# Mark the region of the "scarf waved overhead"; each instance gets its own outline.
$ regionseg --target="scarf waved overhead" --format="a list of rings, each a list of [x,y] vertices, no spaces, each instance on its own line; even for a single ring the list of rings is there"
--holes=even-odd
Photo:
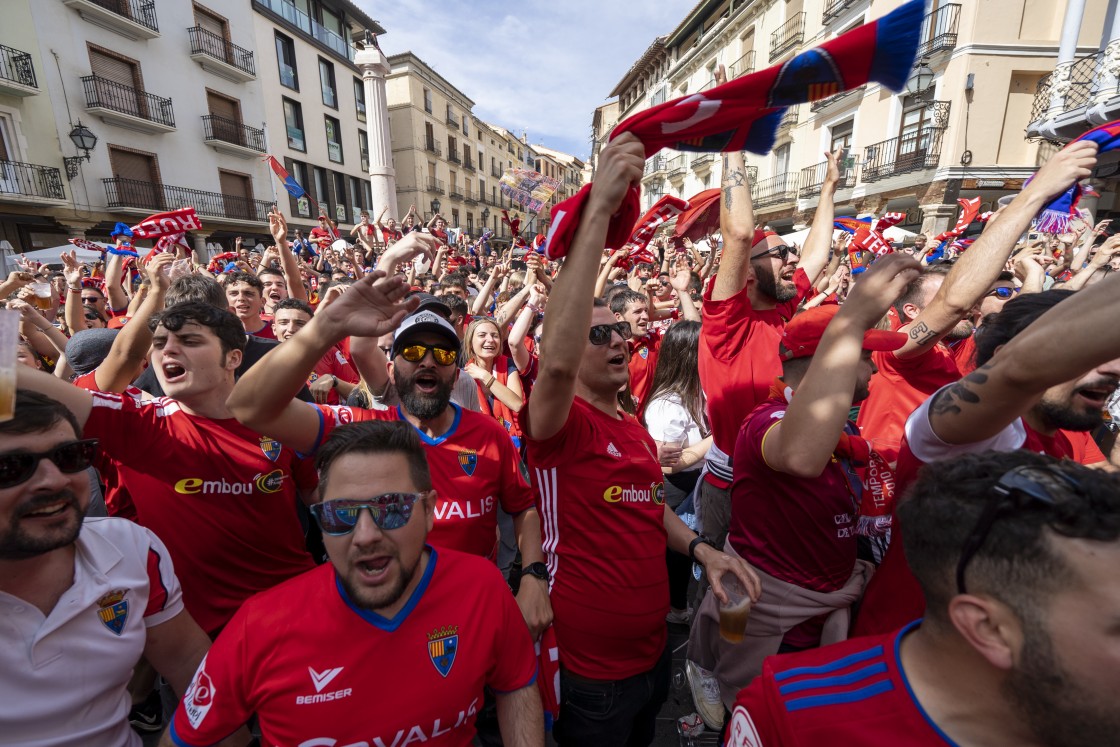
[[[1078,215],[1077,206],[1080,199],[1090,187],[1076,183],[1067,190],[1054,197],[1040,212],[1034,221],[1035,227],[1040,232],[1055,234],[1067,232],[1070,219]],[[1088,131],[1067,145],[1084,140],[1090,140],[1098,144],[1098,154],[1103,153],[1120,148],[1120,120],[1115,120]]]
[[[658,259],[648,247],[660,225],[680,215],[689,208],[689,202],[671,195],[665,195],[637,222],[627,244],[629,248],[629,256],[619,262],[618,266],[628,270],[636,263],[658,264]]]
[[[915,59],[925,9],[923,0],[912,0],[877,21],[859,27],[774,67],[727,82],[707,91],[672,100],[635,114],[615,127],[610,139],[630,131],[643,143],[647,159],[665,147],[690,152],[747,151],[766,154],[772,146],[785,107],[825,98],[875,81],[896,92],[902,89]],[[571,198],[556,205],[545,251],[551,260],[565,255],[574,237],[581,211],[590,193],[590,183]],[[639,190],[633,186],[608,227],[606,246],[615,250],[624,244],[640,212]]]

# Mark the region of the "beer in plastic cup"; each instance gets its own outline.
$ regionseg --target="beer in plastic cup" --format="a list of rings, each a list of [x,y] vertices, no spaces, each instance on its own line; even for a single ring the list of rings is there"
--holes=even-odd
[[[51,285],[47,282],[37,282],[32,283],[30,287],[33,293],[33,305],[40,310],[48,310],[52,307],[51,298]]]
[[[719,602],[720,636],[732,644],[742,642],[751,608],[751,600],[747,590],[739,579],[731,573],[725,573],[720,582],[728,598],[728,603]]]
[[[21,313],[15,310],[0,310],[0,422],[11,420],[14,415],[14,405],[16,385],[17,348],[19,341],[19,328]]]

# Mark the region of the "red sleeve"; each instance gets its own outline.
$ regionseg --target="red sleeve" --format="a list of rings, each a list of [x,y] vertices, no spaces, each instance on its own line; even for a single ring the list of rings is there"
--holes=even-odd
[[[170,736],[177,746],[201,747],[218,743],[246,723],[254,712],[247,696],[256,667],[247,666],[246,611],[244,606],[223,630],[204,658],[176,710],[170,728]]]
[[[486,684],[498,694],[510,693],[533,684],[537,676],[537,659],[533,643],[521,612],[514,598],[508,591],[499,574],[495,574],[495,583],[490,585],[494,599],[491,604],[500,610],[497,620],[497,628],[493,642],[492,666],[487,676]]]
[[[514,515],[536,506],[528,480],[527,469],[518,452],[507,434],[503,433],[499,436],[500,450],[500,464],[502,465],[500,502],[504,511],[509,514]]]
[[[777,747],[784,744],[781,730],[774,722],[778,716],[772,716],[772,704],[764,687],[768,683],[768,679],[765,674],[756,678],[750,685],[739,692],[732,713],[724,747]]]
[[[1092,465],[1102,463],[1106,461],[1105,456],[1089,432],[1067,432],[1075,451],[1075,458],[1080,464],[1087,465]]]
[[[728,298],[717,301],[710,300],[714,283],[708,290],[703,301],[704,324],[701,329],[701,337],[710,349],[713,356],[719,360],[726,361],[731,359],[744,347],[752,319],[752,307],[745,288]]]
[[[157,425],[158,412],[163,408],[165,418],[171,415],[166,411],[179,406],[163,398],[142,404],[138,398],[127,394],[123,395],[93,391],[92,408],[83,429],[84,437],[99,439],[102,452],[127,463],[130,455],[143,460],[149,459],[152,454],[173,453],[183,445],[163,436],[170,435],[168,430]],[[135,448],[140,443],[144,444],[144,449]]]

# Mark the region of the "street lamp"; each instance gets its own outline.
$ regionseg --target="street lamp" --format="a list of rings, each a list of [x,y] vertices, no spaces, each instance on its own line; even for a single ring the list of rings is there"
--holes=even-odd
[[[906,82],[905,87],[906,92],[911,96],[921,94],[930,88],[933,84],[935,75],[933,70],[926,64],[926,60],[923,59],[918,61],[917,65],[912,71],[910,76]]]
[[[488,223],[488,220],[490,216],[490,212],[488,208],[484,208],[481,213],[482,222],[484,226]]]
[[[91,160],[90,151],[96,146],[98,139],[96,135],[86,127],[79,120],[68,135],[70,139],[77,149],[84,151],[83,155],[63,158],[68,179],[73,180],[78,175],[81,162]]]
[[[430,204],[433,214],[438,214],[440,209],[441,204],[437,197],[431,200]]]

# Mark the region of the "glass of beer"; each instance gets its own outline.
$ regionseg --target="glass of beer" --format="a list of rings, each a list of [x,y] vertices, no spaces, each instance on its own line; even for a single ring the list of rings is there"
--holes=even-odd
[[[17,349],[19,341],[19,327],[21,316],[20,311],[5,309],[0,311],[0,422],[4,422],[12,419],[14,415],[14,407],[16,383]]]
[[[751,608],[751,600],[746,588],[736,576],[729,572],[723,575],[720,582],[728,598],[728,603],[719,603],[720,636],[731,643],[738,643],[743,640],[746,626]]]
[[[31,283],[30,288],[33,294],[32,302],[35,307],[40,310],[48,310],[52,308],[50,283],[45,281],[38,281]]]

